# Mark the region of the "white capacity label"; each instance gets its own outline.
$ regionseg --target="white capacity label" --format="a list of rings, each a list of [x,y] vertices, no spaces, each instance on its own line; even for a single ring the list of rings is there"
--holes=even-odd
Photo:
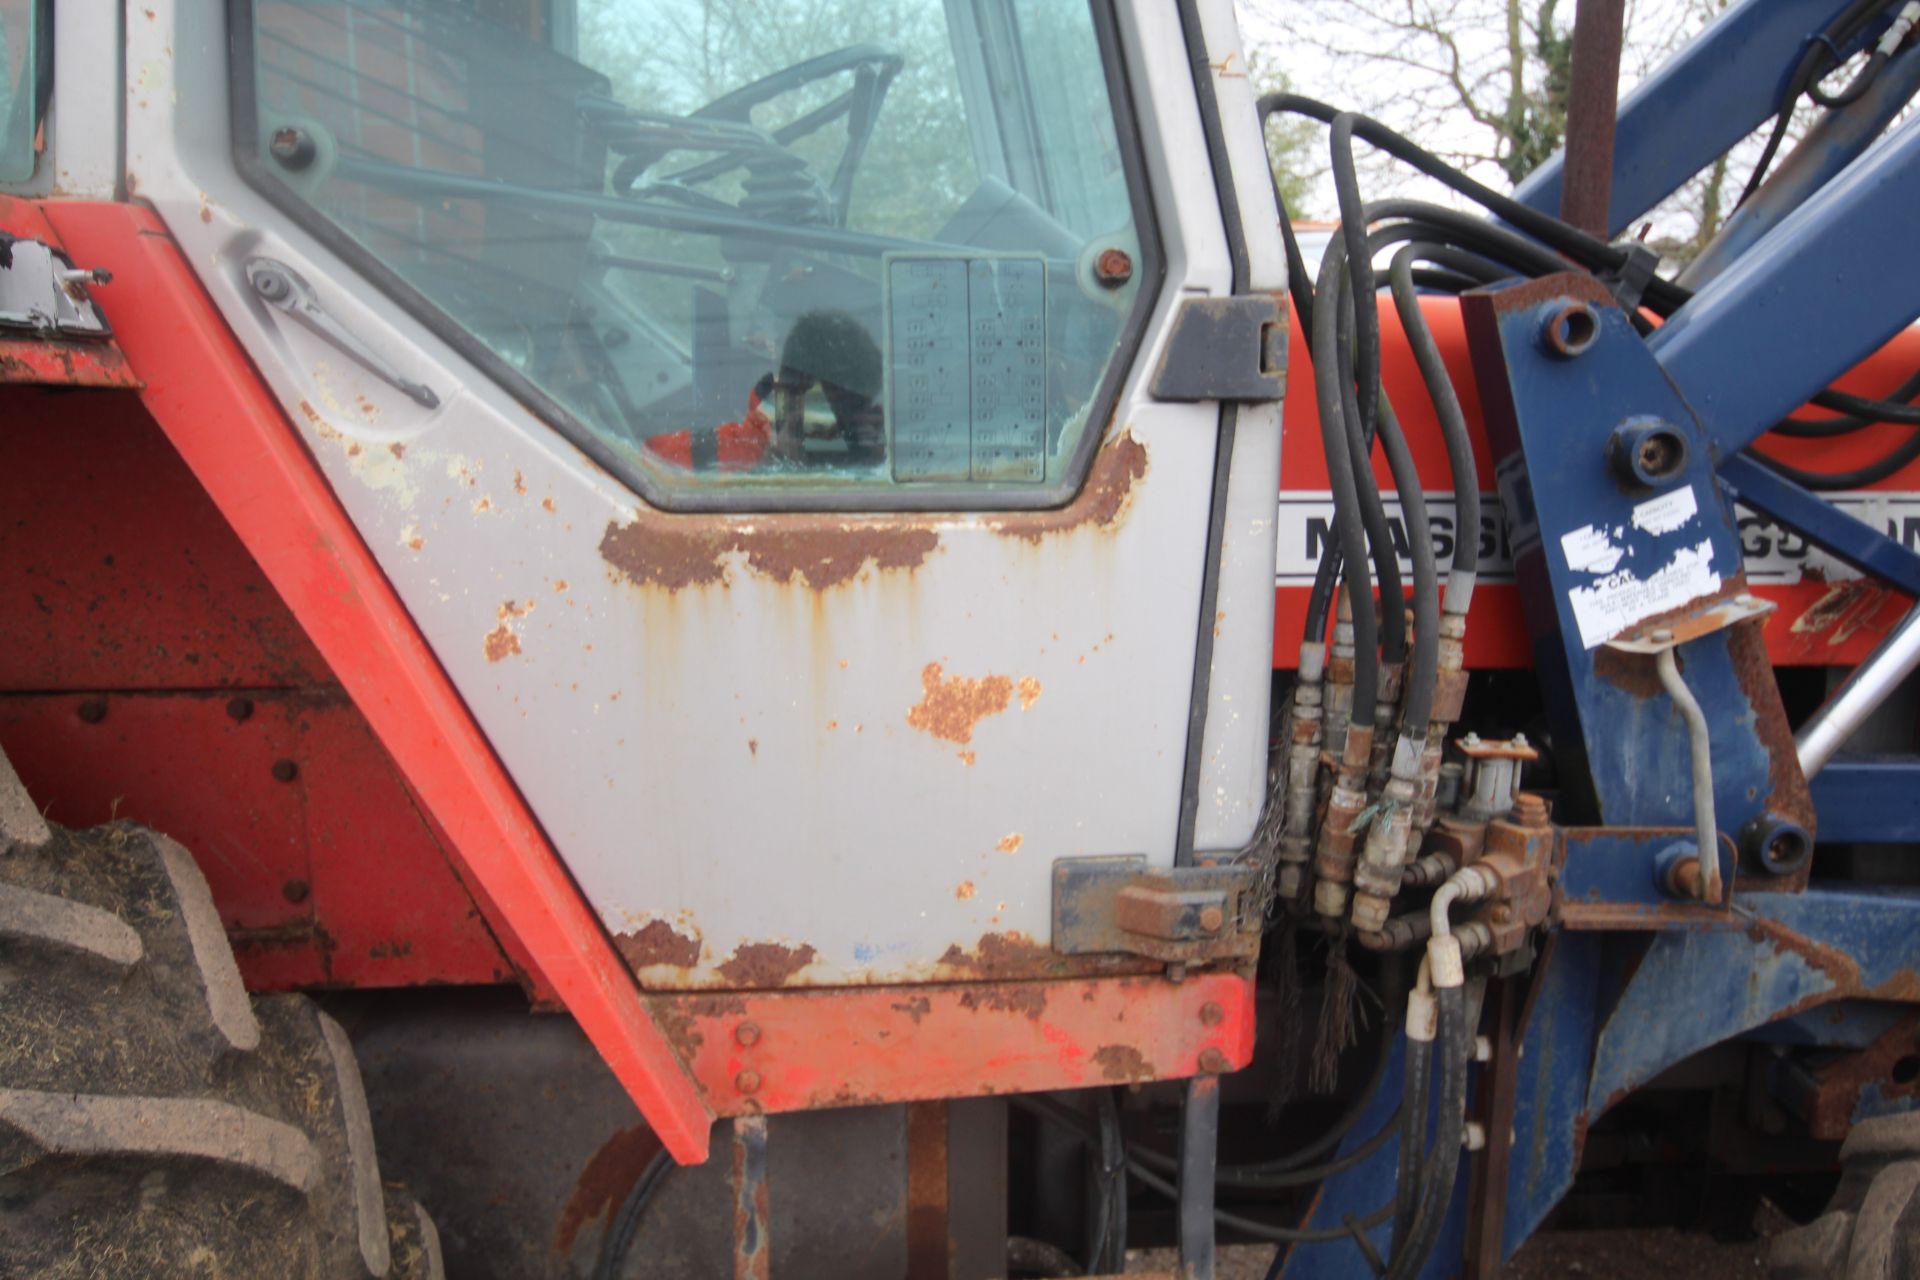
[[[1749,582],[1789,585],[1809,575],[1827,580],[1858,577],[1858,572],[1811,546],[1799,535],[1744,507],[1735,510]],[[1282,586],[1305,586],[1312,582],[1323,548],[1333,539],[1332,502],[1328,491],[1282,491],[1278,503],[1276,584]],[[1910,550],[1920,552],[1920,493],[1904,491],[1834,493],[1826,496],[1836,506],[1884,532]],[[1513,579],[1511,548],[1504,514],[1497,494],[1483,494],[1479,545],[1482,582],[1509,582]],[[1453,495],[1451,491],[1427,493],[1429,533],[1443,576],[1452,556],[1458,529]],[[1408,533],[1399,504],[1390,494],[1382,494],[1404,575],[1411,572]],[[1679,512],[1657,509],[1645,513],[1649,523],[1675,519]]]

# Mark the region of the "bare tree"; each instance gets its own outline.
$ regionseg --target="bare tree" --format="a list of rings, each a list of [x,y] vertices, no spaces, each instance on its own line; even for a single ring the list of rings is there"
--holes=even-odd
[[[1573,0],[1286,0],[1240,0],[1248,42],[1292,81],[1332,102],[1373,115],[1495,188],[1516,184],[1561,146],[1564,138],[1572,52]],[[1622,65],[1623,94],[1698,32],[1724,7],[1725,0],[1630,0]],[[1725,157],[1689,181],[1653,218],[1663,253],[1689,257],[1717,230],[1727,214],[1729,163]],[[1368,191],[1382,194],[1403,191],[1420,180],[1406,168],[1364,155]],[[1330,191],[1319,181],[1307,199],[1311,212],[1330,213]]]

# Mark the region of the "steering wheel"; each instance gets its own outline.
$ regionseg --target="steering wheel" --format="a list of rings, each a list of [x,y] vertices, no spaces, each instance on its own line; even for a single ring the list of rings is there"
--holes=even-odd
[[[881,103],[905,61],[899,53],[877,44],[859,44],[829,52],[775,72],[727,94],[680,118],[623,108],[612,119],[602,103],[582,103],[600,118],[610,149],[624,157],[612,176],[613,193],[637,198],[659,196],[698,206],[733,207],[697,189],[699,185],[744,167],[748,172],[739,209],[759,216],[845,226],[853,180],[871,138]],[[751,110],[775,98],[846,72],[853,72],[853,85],[834,99],[771,132],[752,123]],[[824,186],[790,146],[844,116],[847,121],[847,141],[830,182]],[[716,151],[713,157],[667,174],[650,176],[647,172],[673,151]]]

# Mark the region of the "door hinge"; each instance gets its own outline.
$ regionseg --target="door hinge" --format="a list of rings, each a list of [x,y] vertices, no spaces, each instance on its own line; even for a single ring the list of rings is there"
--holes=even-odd
[[[1156,399],[1175,401],[1225,400],[1251,402],[1274,402],[1284,398],[1287,327],[1279,298],[1266,293],[1223,297],[1195,297],[1184,300],[1175,314],[1165,350],[1149,389]]]
[[[1257,955],[1262,927],[1254,893],[1254,868],[1247,866],[1186,866],[1150,868],[1142,855],[1065,858],[1053,864],[1052,948],[1062,954],[1125,952],[1171,962],[1187,963]]]

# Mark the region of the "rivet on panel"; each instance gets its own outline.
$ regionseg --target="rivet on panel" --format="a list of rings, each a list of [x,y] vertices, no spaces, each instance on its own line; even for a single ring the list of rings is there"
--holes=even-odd
[[[761,1033],[757,1025],[751,1022],[743,1022],[736,1028],[735,1033],[736,1042],[743,1047],[751,1047],[759,1041]]]
[[[761,1078],[758,1072],[749,1069],[741,1071],[736,1077],[735,1082],[736,1089],[743,1094],[751,1094],[757,1092],[761,1084]]]
[[[1200,1013],[1200,1020],[1204,1025],[1213,1026],[1220,1024],[1224,1019],[1225,1014],[1223,1008],[1218,1002],[1208,1001],[1201,1006]]]

